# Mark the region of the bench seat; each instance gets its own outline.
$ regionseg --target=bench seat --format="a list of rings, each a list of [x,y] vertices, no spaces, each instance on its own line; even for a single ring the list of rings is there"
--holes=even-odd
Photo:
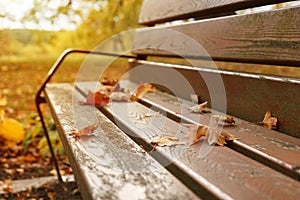
[[[162,167],[148,154],[142,153],[142,149],[135,143],[105,116],[95,108],[91,106],[78,106],[72,104],[72,101],[76,102],[84,100],[84,97],[69,84],[55,84],[48,85],[45,91],[46,98],[55,117],[56,124],[67,155],[69,159],[83,199],[126,199],[130,196],[133,199],[195,199],[196,197],[189,189]],[[96,122],[100,123],[100,128],[97,129],[94,134],[76,140],[69,135],[72,130],[82,128]],[[74,118],[74,115],[79,116]]]
[[[69,85],[48,85],[46,91],[48,102],[58,115],[62,115],[61,120],[65,123],[61,126],[60,134],[64,142],[64,146],[70,147],[68,155],[74,158],[71,162],[76,174],[82,174],[81,180],[91,178],[94,183],[102,182],[100,174],[106,173],[105,168],[109,162],[125,164],[123,171],[119,172],[125,176],[131,168],[135,169],[139,164],[130,162],[127,154],[123,155],[118,152],[112,152],[112,145],[119,145],[123,150],[131,152],[139,158],[143,156],[155,163],[159,162],[163,166],[173,175],[167,175],[179,180],[186,186],[176,183],[177,187],[189,188],[199,197],[229,199],[237,199],[267,198],[277,199],[283,198],[295,199],[300,193],[300,184],[297,180],[280,173],[275,166],[274,170],[258,160],[253,159],[231,147],[231,143],[225,147],[215,146],[203,159],[199,154],[202,141],[192,146],[184,145],[169,147],[156,147],[155,151],[144,155],[136,152],[132,152],[132,148],[138,149],[140,145],[151,150],[149,139],[162,133],[170,135],[178,133],[183,135],[187,132],[187,128],[181,126],[174,120],[170,118],[161,110],[165,115],[155,116],[148,119],[135,120],[128,116],[128,110],[135,113],[154,113],[151,109],[139,102],[113,102],[112,106],[106,106],[95,108],[91,106],[75,105],[79,101],[86,97],[87,91],[95,88],[96,82],[85,82],[76,84],[75,89]],[[244,139],[245,134],[239,132],[239,125],[247,122],[237,119],[237,125],[233,128],[228,128],[232,134],[240,133],[240,142],[253,148],[263,153],[267,153],[272,143],[268,140],[270,144],[265,145],[264,140],[255,139],[259,134],[260,130],[276,138],[276,132],[251,124],[251,129],[257,130],[257,134],[252,134],[256,137]],[[109,125],[109,131],[103,133],[97,130],[93,135],[84,137],[76,140],[67,134],[75,124],[65,121],[67,112],[80,117],[75,127],[84,126],[95,123],[96,119],[93,115],[97,113],[100,130]],[[156,92],[145,96],[142,101],[152,101],[154,106],[159,104],[171,113],[176,113],[178,108],[174,108],[174,97],[166,93]],[[288,136],[281,138],[281,146],[276,146],[278,151],[270,155],[280,160],[281,157],[276,157],[276,153],[287,153],[292,152],[295,156],[300,155],[299,146],[299,141],[291,141]],[[82,183],[80,191],[88,192],[88,195],[104,194],[107,190],[100,187],[101,194],[91,189],[86,188],[89,183]],[[73,102],[73,113],[67,109],[72,109],[70,94],[74,89]],[[138,161],[143,169],[151,169],[151,166],[143,166],[143,161]],[[123,140],[116,143],[117,138],[110,136],[116,134]],[[185,102],[186,108],[193,104],[185,100],[179,100]],[[167,194],[173,189],[169,188],[166,193],[163,199],[169,199]],[[110,147],[98,148],[103,142]],[[69,103],[66,108],[62,108],[62,102]],[[290,165],[297,166],[297,160],[293,163],[290,159]],[[283,144],[289,144],[291,148],[285,148]],[[125,82],[124,85],[135,84],[131,82]],[[147,186],[138,185],[142,188],[146,187],[143,191],[147,190]],[[287,157],[281,162],[288,163]],[[176,198],[180,198],[180,194],[176,194]],[[210,114],[202,116],[208,118]],[[112,125],[112,121],[119,126]],[[107,156],[103,157],[103,150]],[[119,193],[113,190],[114,195]],[[67,96],[66,86],[69,91]],[[187,194],[192,196],[187,189]],[[82,172],[76,173],[76,169]],[[148,165],[150,161],[145,161]],[[110,172],[115,171],[106,169]]]

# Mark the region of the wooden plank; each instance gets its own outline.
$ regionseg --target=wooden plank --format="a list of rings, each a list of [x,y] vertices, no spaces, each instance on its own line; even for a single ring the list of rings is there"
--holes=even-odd
[[[290,136],[255,125],[235,117],[236,126],[226,126],[222,128],[240,139],[231,143],[228,146],[267,165],[297,180],[300,180],[300,173],[299,169],[300,163],[300,139],[295,138]],[[195,105],[192,102],[174,97],[167,93],[157,92],[154,94],[148,94],[142,99],[142,103],[153,109],[164,113],[176,121],[196,124],[200,123],[206,125],[210,125],[213,114],[201,114],[193,113],[188,109]],[[214,114],[224,115],[225,114],[214,111]]]
[[[256,1],[254,0],[166,0],[162,1],[156,0],[144,0],[141,8],[139,20],[139,24],[152,25],[156,23],[161,23],[173,20],[185,19],[190,18],[203,18],[214,17],[230,13],[233,13],[237,10],[248,8],[276,3],[286,2],[285,1],[275,0]]]
[[[46,91],[46,97],[54,117],[67,155],[69,159],[82,195],[83,199],[123,199],[130,196],[137,199],[172,199],[179,198],[198,199],[195,195],[167,171],[163,168],[152,158],[148,155],[140,152],[140,148],[101,113],[93,107],[89,106],[80,106],[76,103],[84,98],[68,84],[52,84],[47,86]],[[68,135],[72,129],[80,129],[96,122],[101,126],[91,135],[83,136],[78,141]]]
[[[236,116],[247,121],[258,122],[262,120],[266,111],[270,110],[274,116],[278,117],[279,123],[278,131],[300,138],[300,115],[299,117],[300,109],[300,95],[300,80],[283,77],[276,77],[243,73],[200,68],[169,64],[149,62],[145,61],[137,61],[137,65],[142,67],[144,73],[136,73],[132,70],[130,79],[138,83],[141,82],[162,83],[167,88],[174,88],[178,97],[190,100],[191,91],[184,87],[182,82],[186,81],[189,86],[193,87],[195,94],[199,95],[202,102],[207,101],[212,102],[212,95],[214,103],[214,109],[221,111],[226,103],[226,113]],[[174,76],[175,71],[182,76],[180,81],[173,81],[179,79]],[[224,87],[224,92],[226,96],[222,95],[222,87]],[[214,88],[209,90],[208,88]]]
[[[208,155],[203,158],[199,158],[200,154],[200,149],[204,141],[200,141],[198,144],[191,146],[178,146],[163,148],[157,147],[155,151],[149,154],[168,167],[171,172],[192,189],[196,193],[203,190],[203,179],[207,183],[214,185],[222,191],[231,195],[232,198],[237,199],[270,198],[296,198],[300,193],[300,183],[288,177],[230,149],[225,147],[215,147],[210,151]],[[98,108],[104,113],[128,134],[137,136],[147,143],[148,139],[160,134],[165,134],[172,135],[183,138],[187,131],[186,128],[162,115],[155,115],[148,118],[136,117],[130,113],[136,113],[136,116],[143,116],[143,114],[153,112],[146,107],[136,102],[113,102],[111,105]],[[76,87],[86,94],[87,90],[94,88],[95,83],[77,83]],[[293,193],[289,192],[293,189]]]
[[[266,64],[277,65],[300,66],[300,7],[285,9],[246,15],[224,17],[208,20],[203,20],[185,23],[181,25],[167,26],[138,29],[135,35],[135,42],[134,53],[146,55],[171,55],[170,52],[177,54],[177,56],[203,58],[223,61],[244,62]]]

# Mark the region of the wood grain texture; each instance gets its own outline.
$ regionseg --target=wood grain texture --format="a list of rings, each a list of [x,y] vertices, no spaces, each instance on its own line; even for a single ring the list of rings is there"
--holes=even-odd
[[[196,0],[166,0],[162,1],[158,0],[144,0],[142,6],[140,13],[139,23],[149,25],[175,20],[191,18],[203,18],[220,16],[221,15],[234,13],[237,10],[276,3],[286,2],[285,1],[275,0],[264,0],[266,1],[258,0]]]
[[[191,146],[178,146],[161,148],[157,147],[155,152],[149,154],[166,166],[172,173],[196,192],[201,190],[206,185],[203,185],[203,178],[208,183],[214,185],[222,191],[228,194],[235,199],[272,198],[296,198],[300,193],[300,183],[288,177],[230,149],[225,147],[214,147],[205,158],[200,158],[201,147],[205,142],[201,140],[198,144]],[[102,110],[109,115],[113,116],[111,119],[130,135],[134,134],[146,141],[155,136],[160,134],[175,135],[183,140],[184,136],[187,132],[186,128],[162,115],[146,118],[132,117],[132,112],[143,114],[153,112],[148,108],[136,102],[112,102],[110,106],[101,107]],[[78,83],[77,88],[86,93],[92,83]],[[289,192],[294,189],[293,193]]]
[[[300,139],[295,138],[281,133],[264,128],[261,126],[250,123],[233,116],[236,124],[235,126],[224,126],[223,129],[239,138],[238,142],[249,147],[254,148],[254,150],[261,152],[268,156],[259,158],[259,154],[254,158],[281,172],[290,176],[297,180],[300,180],[300,171],[296,169],[300,166],[300,144]],[[178,113],[178,119],[175,121],[183,121],[186,119],[191,119],[195,124],[199,123],[204,124],[209,126],[210,124],[215,125],[215,120],[211,117],[215,114],[224,115],[224,113],[213,111],[213,113],[201,114],[193,113],[188,109],[196,105],[189,101],[181,99],[179,99],[167,93],[157,92],[154,94],[147,94],[143,99],[147,105],[153,109],[158,105],[166,109],[160,112],[174,113]],[[244,149],[244,154],[249,156],[251,152]],[[235,142],[234,143],[228,146],[233,146]],[[271,163],[270,161],[275,161]]]
[[[101,113],[91,106],[80,106],[76,103],[84,98],[78,93],[68,84],[47,85],[46,94],[47,100],[54,115],[55,119],[62,141],[76,178],[81,193],[84,199],[123,199],[129,196],[133,198],[146,199],[186,199],[198,199],[195,195],[163,168],[153,159],[148,155],[140,152],[140,147],[138,146]],[[72,129],[79,129],[96,122],[101,126],[92,135],[86,136],[82,136],[78,141],[68,135]]]
[[[276,77],[243,73],[200,68],[194,68],[176,65],[167,65],[159,63],[140,61],[139,65],[143,67],[143,73],[135,73],[131,69],[131,80],[138,83],[142,81],[161,84],[166,88],[172,89],[177,96],[181,98],[190,100],[191,92],[200,96],[202,102],[207,101],[214,104],[214,109],[222,111],[250,122],[257,122],[262,121],[265,113],[269,110],[279,119],[279,131],[300,138],[299,129],[300,131],[300,104],[300,80],[283,77]],[[182,76],[179,81],[177,80],[179,75],[175,76],[176,72]],[[187,85],[193,87],[193,91],[188,90]],[[225,104],[227,110],[223,111]]]
[[[192,22],[181,25],[138,29],[135,38],[135,42],[134,53],[149,55],[170,55],[170,52],[183,57],[211,58],[215,60],[226,61],[256,63],[278,65],[300,66],[300,6],[295,8],[283,9],[274,11],[252,14],[219,18]]]

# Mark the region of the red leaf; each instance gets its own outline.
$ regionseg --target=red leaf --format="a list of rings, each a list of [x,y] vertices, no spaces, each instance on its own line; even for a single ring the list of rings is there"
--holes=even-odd
[[[84,104],[100,106],[107,105],[109,102],[110,98],[109,96],[98,91],[94,93],[89,90],[88,93],[86,100],[86,102],[81,102],[81,101],[78,103],[83,104]]]

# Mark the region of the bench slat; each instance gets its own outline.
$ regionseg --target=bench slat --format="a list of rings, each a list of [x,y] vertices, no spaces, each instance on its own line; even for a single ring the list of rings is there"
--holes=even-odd
[[[237,125],[233,127],[224,127],[224,130],[229,132],[239,138],[239,143],[241,143],[267,155],[267,159],[266,157],[259,158],[259,154],[255,159],[296,179],[300,181],[300,171],[298,169],[300,165],[300,139],[295,138],[278,132],[267,129],[257,125],[251,124],[243,120],[234,117]],[[174,97],[169,94],[160,92],[156,92],[155,94],[148,94],[142,99],[142,103],[149,107],[154,108],[162,112],[166,112],[173,117],[175,121],[186,121],[186,119],[191,119],[191,121],[187,121],[188,124],[192,122],[196,125],[199,121],[202,124],[209,125],[212,115],[213,114],[200,114],[192,113],[187,109],[195,105],[188,101],[181,99],[180,102]],[[228,145],[233,147],[233,149],[237,149],[239,145],[234,142]],[[247,155],[252,154],[244,148],[243,153]],[[271,163],[267,163],[269,158],[269,162],[275,161]],[[239,148],[238,151],[242,151]]]
[[[182,19],[193,18],[204,18],[220,16],[221,15],[234,13],[237,10],[276,3],[286,2],[285,1],[275,0],[267,0],[263,1],[251,0],[166,0],[162,1],[158,0],[144,0],[140,13],[139,24],[152,25],[156,23],[161,23],[169,21]]]
[[[300,101],[300,79],[285,78],[234,72],[192,67],[188,67],[179,65],[166,65],[163,63],[158,63],[143,61],[137,61],[137,63],[143,66],[144,73],[131,73],[130,79],[135,82],[163,83],[165,87],[171,87],[176,89],[176,94],[178,97],[190,100],[190,95],[189,90],[184,89],[181,82],[174,82],[172,77],[167,77],[168,74],[174,74],[175,70],[183,75],[184,79],[189,81],[195,92],[200,97],[202,102],[207,101],[211,103],[211,96],[223,94],[217,89],[223,85],[226,95],[226,112],[232,115],[251,122],[261,122],[266,111],[270,110],[274,116],[278,118],[279,122],[279,131],[300,138],[300,115],[299,117],[300,109],[299,103]],[[214,99],[214,109],[222,109],[223,102],[224,98],[219,102]],[[208,84],[214,84],[213,92],[208,90]]]
[[[277,65],[300,66],[300,31],[299,27],[300,21],[300,7],[293,7],[295,8],[284,9],[245,15],[224,17],[208,20],[202,20],[183,24],[183,25],[142,28],[137,30],[134,43],[134,53],[146,55],[171,55],[170,52],[175,53],[183,57],[190,57],[205,58],[209,55],[213,60],[266,64]],[[208,53],[203,53],[198,45],[202,46]],[[182,34],[171,33],[171,30],[177,31]]]
[[[167,167],[172,173],[196,192],[200,193],[204,186],[201,180],[204,179],[216,186],[221,190],[229,194],[234,198],[240,199],[250,198],[248,199],[259,198],[280,198],[284,196],[286,198],[293,198],[300,194],[300,189],[296,189],[293,193],[288,192],[295,188],[300,188],[300,183],[267,167],[232,150],[226,147],[214,147],[212,151],[203,159],[199,158],[199,153],[200,143],[187,148],[184,146],[178,146],[170,148],[156,148],[155,153],[149,153],[162,163],[169,161],[175,161],[171,165]],[[100,107],[99,109],[107,115],[129,135],[135,134],[146,141],[151,138],[161,133],[170,134],[175,134],[188,131],[183,127],[178,131],[179,124],[163,116],[157,116],[147,120],[135,120],[130,116],[129,111],[139,113],[147,113],[151,112],[148,108],[138,103],[133,102],[129,103],[124,103],[113,102],[111,106]],[[86,94],[88,89],[93,89],[96,83],[78,83],[76,87]],[[268,177],[268,181],[263,181],[261,177]]]
[[[47,86],[45,94],[56,122],[66,153],[69,159],[83,199],[123,199],[129,196],[144,199],[154,198],[155,199],[171,199],[180,198],[197,199],[195,195],[167,171],[160,166],[155,160],[148,155],[137,151],[140,148],[125,134],[121,131],[110,121],[94,107],[86,106],[80,106],[76,103],[85,99],[68,84],[52,84]],[[67,135],[75,128],[81,129],[96,122],[101,126],[91,136],[82,136],[78,141]]]

